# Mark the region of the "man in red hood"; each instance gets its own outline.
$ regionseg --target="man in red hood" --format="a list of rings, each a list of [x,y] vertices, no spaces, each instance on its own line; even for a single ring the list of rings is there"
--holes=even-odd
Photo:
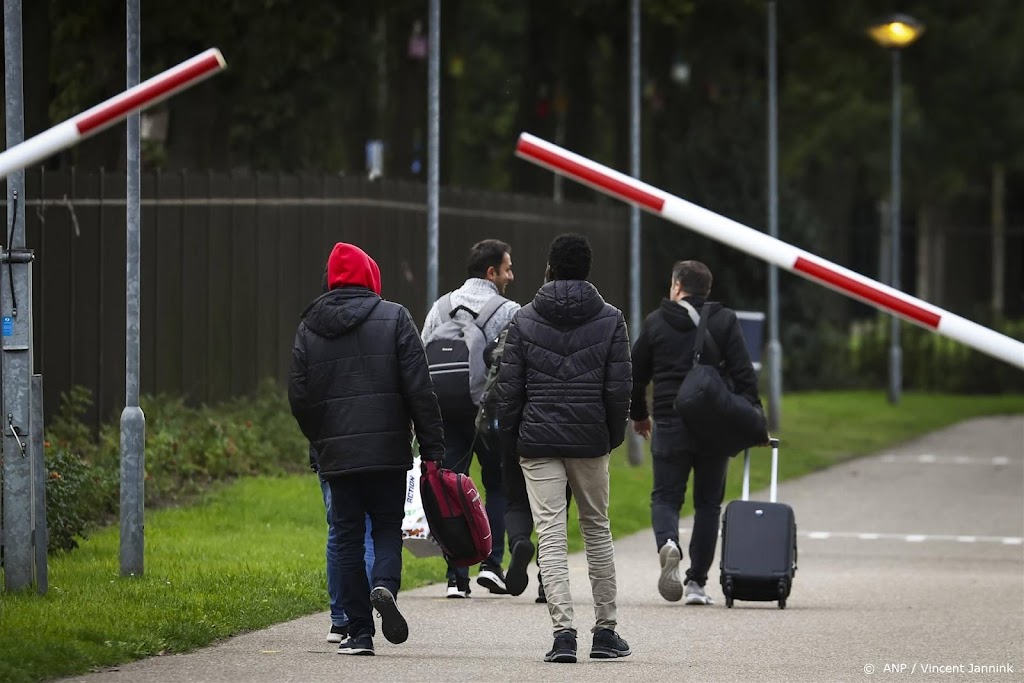
[[[379,296],[381,292],[380,270],[376,262],[360,248],[354,245],[340,242],[334,246],[329,258],[327,268],[327,285],[329,290],[347,286],[352,287],[357,286],[369,289]]]
[[[303,314],[296,334],[289,383],[289,399],[293,415],[314,449],[320,474],[330,485],[333,521],[341,540],[342,606],[349,619],[348,639],[339,645],[339,654],[372,655],[375,630],[371,609],[380,613],[382,634],[393,644],[406,641],[409,628],[395,601],[401,584],[402,552],[401,524],[404,517],[406,474],[413,462],[411,439],[414,430],[423,460],[441,460],[444,455],[443,427],[418,330],[404,306],[381,299],[380,271],[374,260],[354,244],[336,243],[327,262],[327,292],[313,301]],[[370,587],[363,566],[366,515],[371,519],[375,556]]]

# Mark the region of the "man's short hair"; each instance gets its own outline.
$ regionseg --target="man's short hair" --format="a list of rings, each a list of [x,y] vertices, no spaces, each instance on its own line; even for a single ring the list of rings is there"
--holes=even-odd
[[[490,267],[500,270],[504,260],[505,253],[511,254],[511,248],[507,243],[494,239],[486,239],[477,243],[471,248],[467,262],[467,273],[469,277],[485,278]]]
[[[712,273],[706,265],[696,260],[678,261],[673,268],[673,281],[679,283],[687,294],[707,297],[711,290],[713,280]]]
[[[551,279],[578,280],[586,280],[589,275],[592,263],[592,251],[589,242],[585,236],[573,233],[566,233],[556,237],[551,244],[548,259]]]

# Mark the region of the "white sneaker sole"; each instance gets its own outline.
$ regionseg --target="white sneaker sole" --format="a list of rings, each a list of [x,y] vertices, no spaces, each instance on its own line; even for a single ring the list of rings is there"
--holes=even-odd
[[[327,643],[341,643],[344,639],[342,634],[331,633],[327,637]]]
[[[713,601],[710,596],[690,595],[686,597],[685,604],[688,605],[713,605]]]
[[[683,596],[683,586],[680,580],[678,569],[681,558],[681,551],[674,545],[666,543],[659,552],[661,567],[661,572],[658,584],[658,592],[664,599],[674,602],[679,601]]]
[[[488,570],[482,570],[478,573],[477,580],[478,584],[488,589],[491,594],[509,594],[505,583],[500,576],[493,572]]]
[[[450,599],[463,599],[468,597],[465,591],[460,590],[455,587],[450,587],[447,589],[447,593],[446,597]]]

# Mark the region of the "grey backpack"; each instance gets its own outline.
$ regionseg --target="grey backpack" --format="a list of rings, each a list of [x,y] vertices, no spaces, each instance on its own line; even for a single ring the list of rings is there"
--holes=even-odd
[[[425,347],[429,371],[443,416],[473,418],[476,414],[484,391],[487,375],[484,353],[489,341],[483,331],[488,321],[507,300],[497,293],[487,301],[479,311],[473,311],[464,305],[452,308],[450,292],[438,300],[438,311],[443,322],[428,337]]]

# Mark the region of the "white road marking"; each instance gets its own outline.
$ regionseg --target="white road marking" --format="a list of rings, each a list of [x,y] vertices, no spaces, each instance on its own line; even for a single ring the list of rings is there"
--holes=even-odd
[[[911,534],[856,532],[800,531],[797,536],[813,540],[849,539],[860,540],[891,540],[913,543],[939,542],[976,543],[991,543],[1009,546],[1019,546],[1024,545],[1024,538],[1012,536],[990,536],[935,534]],[[680,533],[688,534],[693,530],[689,528],[680,528]]]
[[[994,466],[1024,465],[1024,459],[1012,459],[1006,456],[980,457],[961,455],[953,455],[941,456],[932,454],[904,455],[887,454],[881,457],[881,462],[892,463],[938,464]]]

